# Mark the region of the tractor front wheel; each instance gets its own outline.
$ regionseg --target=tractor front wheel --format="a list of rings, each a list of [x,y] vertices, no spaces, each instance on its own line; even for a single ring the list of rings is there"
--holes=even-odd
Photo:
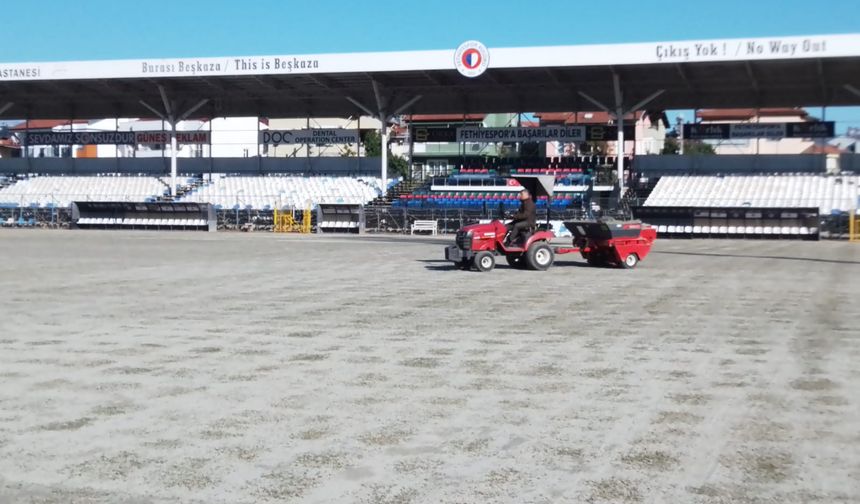
[[[493,269],[495,265],[495,260],[494,256],[491,252],[485,251],[481,251],[476,254],[473,260],[475,268],[480,272],[484,272],[489,271]]]

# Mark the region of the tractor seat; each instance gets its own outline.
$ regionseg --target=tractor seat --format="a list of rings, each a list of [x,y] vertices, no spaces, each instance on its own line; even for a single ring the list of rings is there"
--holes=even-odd
[[[531,237],[536,231],[536,227],[532,226],[523,231],[523,232],[518,239],[516,243],[510,243],[509,246],[521,246],[525,244]]]

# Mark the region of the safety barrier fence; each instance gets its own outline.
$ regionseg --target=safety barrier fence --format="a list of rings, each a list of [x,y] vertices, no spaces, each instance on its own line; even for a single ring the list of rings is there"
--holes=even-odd
[[[370,233],[392,233],[409,234],[411,224],[417,220],[437,220],[439,233],[452,234],[465,224],[504,217],[496,209],[480,210],[411,209],[381,207],[364,207],[364,231]],[[0,226],[8,228],[69,228],[72,221],[71,208],[0,208]],[[242,230],[275,231],[275,211],[265,210],[242,209],[238,210],[215,210],[216,228],[222,231]],[[819,236],[823,239],[854,239],[860,241],[860,219],[855,213],[853,229],[850,214],[819,216]],[[550,221],[574,220],[589,217],[582,211],[578,210],[550,211]],[[318,212],[310,212],[312,230],[317,230]],[[547,219],[546,211],[539,211],[537,220],[544,223]],[[295,209],[296,217],[303,216],[303,209]],[[649,217],[640,215],[645,222]]]

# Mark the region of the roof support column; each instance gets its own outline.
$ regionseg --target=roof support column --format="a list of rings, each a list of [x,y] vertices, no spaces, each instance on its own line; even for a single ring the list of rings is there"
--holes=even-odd
[[[175,102],[170,100],[164,87],[159,84],[158,88],[164,108],[163,112],[142,100],[138,102],[148,109],[161,119],[168,122],[170,126],[171,152],[171,196],[175,197],[177,194],[177,184],[176,182],[178,169],[177,148],[177,134],[176,127],[177,123],[183,121],[198,110],[210,100],[208,98],[204,98],[188,109],[184,113],[177,114],[178,107]]]
[[[407,101],[390,113],[390,107],[393,100],[393,96],[385,96],[377,81],[371,80],[376,105],[375,112],[369,107],[349,96],[345,98],[369,115],[378,119],[381,123],[380,129],[381,143],[381,164],[382,194],[383,198],[387,193],[388,187],[388,153],[389,131],[388,122],[394,117],[400,114],[422,98],[422,95],[417,95]]]
[[[625,115],[640,109],[664,93],[665,89],[658,90],[629,108],[625,111],[623,103],[623,93],[621,87],[620,78],[617,73],[613,73],[613,83],[615,102],[615,107],[614,111],[599,101],[582,91],[578,91],[578,94],[602,110],[606,112],[615,119],[617,127],[616,168],[618,177],[619,197],[623,198],[624,192],[624,135],[623,131],[624,121],[623,119]]]
[[[619,203],[623,200],[625,187],[624,166],[624,120],[623,95],[621,90],[620,79],[617,73],[613,73],[613,82],[616,110],[615,114],[617,129],[616,161],[619,192]]]
[[[383,97],[378,84],[376,80],[372,80],[371,83],[378,111],[378,118],[381,123],[381,181],[382,197],[386,198],[388,187],[388,152],[389,132],[388,123],[389,117],[387,109],[389,100],[388,97]]]

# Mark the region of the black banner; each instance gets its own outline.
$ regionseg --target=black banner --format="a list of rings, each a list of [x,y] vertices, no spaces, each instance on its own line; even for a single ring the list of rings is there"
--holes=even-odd
[[[719,139],[730,139],[730,124],[685,124],[683,127],[683,139],[692,140]]]
[[[787,123],[787,136],[790,138],[831,138],[835,136],[835,123],[832,121],[825,121],[821,122],[813,122],[791,123]]]
[[[618,126],[613,125],[591,124],[582,125],[574,124],[568,126],[579,128],[585,128],[585,137],[580,140],[588,142],[611,142],[618,139]],[[418,127],[413,129],[415,142],[457,142],[457,128],[432,128]],[[632,124],[624,124],[624,140],[636,140],[636,127]],[[527,133],[537,133],[538,129],[526,128],[494,128],[506,131],[511,130],[511,136],[518,136],[513,134],[515,130]],[[491,128],[459,128],[485,132]],[[531,140],[533,142],[552,141],[551,139]],[[531,141],[526,139],[518,141],[527,142]],[[515,140],[499,140],[512,142]],[[557,126],[561,129],[565,126]],[[567,142],[569,140],[561,140]]]
[[[449,143],[457,142],[457,133],[456,128],[422,127],[413,127],[413,134],[414,142],[421,143],[429,142],[434,143]]]
[[[618,129],[616,125],[586,125],[586,141],[613,141],[617,140]],[[625,124],[623,130],[625,141],[630,140],[635,140],[635,127],[631,124]]]
[[[767,123],[735,123],[713,124],[685,124],[683,128],[683,138],[688,140],[768,138],[772,139],[787,138],[831,138],[835,136],[835,123],[831,121],[820,121],[818,122]]]

